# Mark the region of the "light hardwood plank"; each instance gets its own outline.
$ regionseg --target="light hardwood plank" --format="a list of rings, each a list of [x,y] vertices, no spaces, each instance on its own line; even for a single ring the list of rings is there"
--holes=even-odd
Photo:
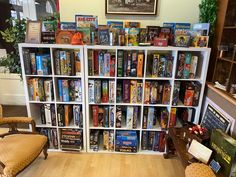
[[[180,162],[176,159],[171,159],[165,160],[162,156],[158,155],[137,155],[115,154],[103,154],[83,153],[81,154],[77,153],[65,152],[61,153],[55,152],[49,152],[48,160],[44,160],[42,154],[28,167],[24,171],[19,174],[19,177],[184,177],[184,170]]]

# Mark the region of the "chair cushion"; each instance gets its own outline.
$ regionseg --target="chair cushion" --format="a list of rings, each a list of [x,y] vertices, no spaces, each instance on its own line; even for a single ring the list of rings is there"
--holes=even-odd
[[[216,177],[214,173],[209,166],[206,165],[202,163],[192,163],[191,165],[187,166],[186,170],[185,171],[185,176],[188,177]]]
[[[47,139],[45,136],[36,134],[29,134],[31,135],[25,134],[13,134],[15,135],[10,135],[0,139],[0,160],[5,166],[4,171],[4,175],[7,176],[14,176],[32,162],[39,154],[42,150],[47,141]]]

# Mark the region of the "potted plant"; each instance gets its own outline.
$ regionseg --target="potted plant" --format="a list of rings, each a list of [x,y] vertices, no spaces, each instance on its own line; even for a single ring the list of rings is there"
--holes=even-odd
[[[4,104],[19,105],[25,104],[23,84],[20,75],[21,77],[21,67],[19,53],[18,47],[18,43],[20,43],[24,42],[25,38],[26,25],[26,21],[25,19],[21,20],[11,18],[6,21],[9,25],[9,27],[3,31],[0,31],[1,37],[8,43],[9,43],[13,46],[14,50],[6,55],[6,57],[4,57],[0,58],[0,66],[2,66],[6,68],[11,73],[0,74],[0,86],[1,84],[0,93],[0,104]]]

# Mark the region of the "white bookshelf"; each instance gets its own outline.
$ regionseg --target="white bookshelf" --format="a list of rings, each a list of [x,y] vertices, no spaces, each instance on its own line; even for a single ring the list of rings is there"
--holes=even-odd
[[[83,131],[83,143],[81,152],[86,152],[86,121],[85,96],[84,73],[85,73],[84,68],[84,63],[83,46],[68,45],[58,44],[34,44],[21,43],[19,46],[20,57],[22,69],[22,76],[24,84],[24,87],[26,102],[28,116],[33,118],[36,123],[36,127],[39,128],[54,129],[57,134],[57,141],[58,147],[50,147],[50,150],[56,151],[69,150],[77,150],[79,149],[67,148],[61,148],[60,141],[61,135],[61,129],[75,129]],[[51,62],[51,73],[53,74],[47,75],[26,75],[25,71],[24,60],[23,50],[27,50],[25,49],[34,50],[39,49],[43,49],[47,50],[50,54]],[[75,50],[80,52],[80,59],[81,73],[74,76],[62,75],[56,75],[55,72],[55,66],[54,68],[55,62],[53,52],[58,49],[65,50]],[[54,100],[50,101],[35,101],[29,100],[29,92],[27,82],[31,78],[35,78],[52,79],[53,84],[53,88]],[[74,102],[63,102],[59,100],[58,93],[58,85],[57,83],[58,79],[80,79],[82,88],[82,102],[72,101]],[[77,126],[73,123],[73,117],[68,127],[67,126],[62,127],[58,126],[58,120],[57,109],[58,105],[82,105],[83,124],[82,128]],[[42,124],[40,116],[40,108],[39,106],[44,104],[50,104],[54,106],[56,118],[56,125],[54,126]]]
[[[191,108],[195,109],[194,123],[199,123],[199,119],[203,96],[208,65],[210,53],[211,49],[207,48],[195,48],[165,47],[156,47],[152,46],[148,47],[130,46],[98,46],[100,45],[89,46],[85,45],[84,48],[85,72],[85,90],[87,91],[86,98],[86,105],[87,117],[86,115],[87,133],[86,137],[87,139],[87,152],[111,153],[122,153],[120,152],[103,150],[102,145],[102,139],[100,139],[100,147],[98,151],[90,150],[90,131],[93,130],[100,130],[98,131],[110,130],[114,131],[114,139],[116,136],[116,131],[121,130],[133,130],[137,131],[139,138],[138,154],[162,154],[162,152],[145,150],[141,150],[142,134],[145,131],[152,131],[156,132],[161,131],[169,131],[167,130],[163,130],[158,126],[153,127],[153,129],[143,129],[143,115],[144,107],[166,108],[169,113],[169,117],[170,119],[170,112],[171,108]],[[89,103],[88,83],[90,79],[100,79],[115,80],[115,91],[117,87],[117,81],[130,79],[131,80],[137,80],[143,82],[142,97],[142,104],[134,103],[116,103],[116,90],[115,93],[115,103]],[[144,62],[143,77],[117,77],[117,56],[118,50],[137,51],[143,51],[144,55]],[[90,76],[88,69],[88,50],[105,50],[112,51],[115,55],[115,77],[105,76]],[[177,81],[182,82],[187,81],[198,82],[201,84],[201,88],[198,106],[186,106],[180,101],[177,106],[172,106],[172,100],[173,96],[174,84]],[[173,64],[172,77],[160,77],[154,78],[147,75],[146,71],[148,55],[152,53],[170,53],[173,57]],[[152,81],[169,82],[171,86],[170,103],[165,105],[166,104],[144,104],[144,90],[146,81]],[[179,52],[189,52],[193,54],[198,56],[198,68],[195,79],[180,79],[175,77],[176,73],[177,61]],[[140,115],[137,127],[136,129],[128,129],[125,127],[120,128],[116,128],[116,110],[117,106],[138,106]],[[114,127],[94,127],[93,124],[92,112],[91,105],[106,106],[114,106],[115,112]],[[168,123],[169,126],[169,119]]]

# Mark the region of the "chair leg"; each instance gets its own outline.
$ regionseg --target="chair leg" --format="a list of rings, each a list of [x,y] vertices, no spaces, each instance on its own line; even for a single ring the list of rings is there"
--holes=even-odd
[[[44,146],[43,151],[45,161],[46,160],[48,156],[48,152],[47,151],[49,147],[49,143],[47,142]]]

